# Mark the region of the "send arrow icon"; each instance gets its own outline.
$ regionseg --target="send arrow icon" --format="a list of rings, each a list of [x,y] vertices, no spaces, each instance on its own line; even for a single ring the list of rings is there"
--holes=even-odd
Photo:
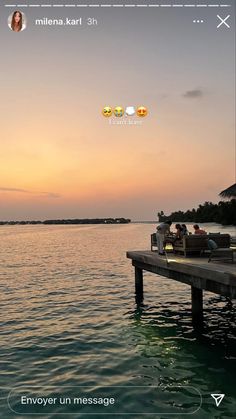
[[[212,397],[215,401],[217,407],[219,407],[219,406],[221,403],[225,395],[226,394],[211,394]]]

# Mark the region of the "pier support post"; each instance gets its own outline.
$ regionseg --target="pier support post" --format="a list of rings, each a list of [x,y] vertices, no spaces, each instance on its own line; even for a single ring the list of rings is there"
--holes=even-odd
[[[136,303],[138,304],[142,303],[143,299],[143,270],[135,266],[135,285]]]
[[[193,286],[191,286],[191,290],[192,310],[192,316],[193,326],[197,328],[197,327],[201,327],[203,323],[203,293],[202,289],[197,288]]]

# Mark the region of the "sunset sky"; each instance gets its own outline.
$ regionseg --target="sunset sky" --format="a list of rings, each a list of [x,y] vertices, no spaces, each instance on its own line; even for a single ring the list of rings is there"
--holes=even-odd
[[[174,210],[191,208],[207,200],[218,201],[218,192],[235,182],[235,162],[234,77],[235,71],[234,23],[231,15],[229,20],[231,28],[222,27],[217,30],[217,14],[224,16],[233,14],[233,9],[222,10],[189,8],[185,10],[153,8],[81,9],[24,8],[29,27],[21,33],[14,33],[7,26],[7,18],[15,9],[2,6],[0,22],[1,52],[0,106],[1,116],[0,134],[1,142],[0,165],[0,220],[100,217],[129,217],[134,220],[155,219],[157,211],[163,210],[167,213]],[[142,120],[142,126],[111,126],[100,112],[105,105],[115,106],[146,105],[150,114]],[[93,17],[98,20],[98,27],[70,27],[34,26],[34,20],[41,17],[56,18]],[[204,24],[193,24],[193,18],[204,18]],[[35,3],[24,1],[20,4]]]

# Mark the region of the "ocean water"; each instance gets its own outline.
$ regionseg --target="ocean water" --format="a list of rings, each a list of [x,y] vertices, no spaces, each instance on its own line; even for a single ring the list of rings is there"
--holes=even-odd
[[[145,298],[143,307],[136,307],[134,295],[134,274],[130,259],[126,259],[126,250],[144,250],[150,248],[150,235],[156,228],[151,224],[131,224],[123,225],[43,226],[0,226],[0,325],[0,417],[6,419],[15,417],[24,418],[36,417],[53,418],[69,417],[88,418],[107,418],[118,412],[122,418],[165,418],[169,417],[224,418],[236,418],[236,307],[224,298],[210,293],[204,293],[204,328],[201,333],[193,330],[191,322],[190,288],[186,285],[155,275],[144,273]],[[115,406],[89,406],[73,405],[74,398],[81,394],[114,397],[120,402]],[[19,399],[23,395],[34,397],[55,395],[55,403],[45,406],[20,404]],[[209,231],[224,231],[235,235],[235,228],[212,225],[204,226]],[[225,398],[217,409],[210,393],[225,393]],[[184,414],[196,411],[191,417]],[[67,396],[67,403],[59,403]]]

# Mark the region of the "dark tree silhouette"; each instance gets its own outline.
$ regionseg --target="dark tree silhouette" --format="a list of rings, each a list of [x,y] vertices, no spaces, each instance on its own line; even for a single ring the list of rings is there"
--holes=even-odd
[[[197,209],[188,210],[184,212],[185,211],[177,211],[173,212],[169,215],[165,215],[162,211],[158,213],[159,222],[168,220],[167,219],[178,222],[192,222],[199,223],[210,222],[214,222],[219,223],[225,225],[236,225],[236,198],[226,202],[221,201],[217,204],[213,204],[212,202],[205,202],[204,204],[200,204]]]

